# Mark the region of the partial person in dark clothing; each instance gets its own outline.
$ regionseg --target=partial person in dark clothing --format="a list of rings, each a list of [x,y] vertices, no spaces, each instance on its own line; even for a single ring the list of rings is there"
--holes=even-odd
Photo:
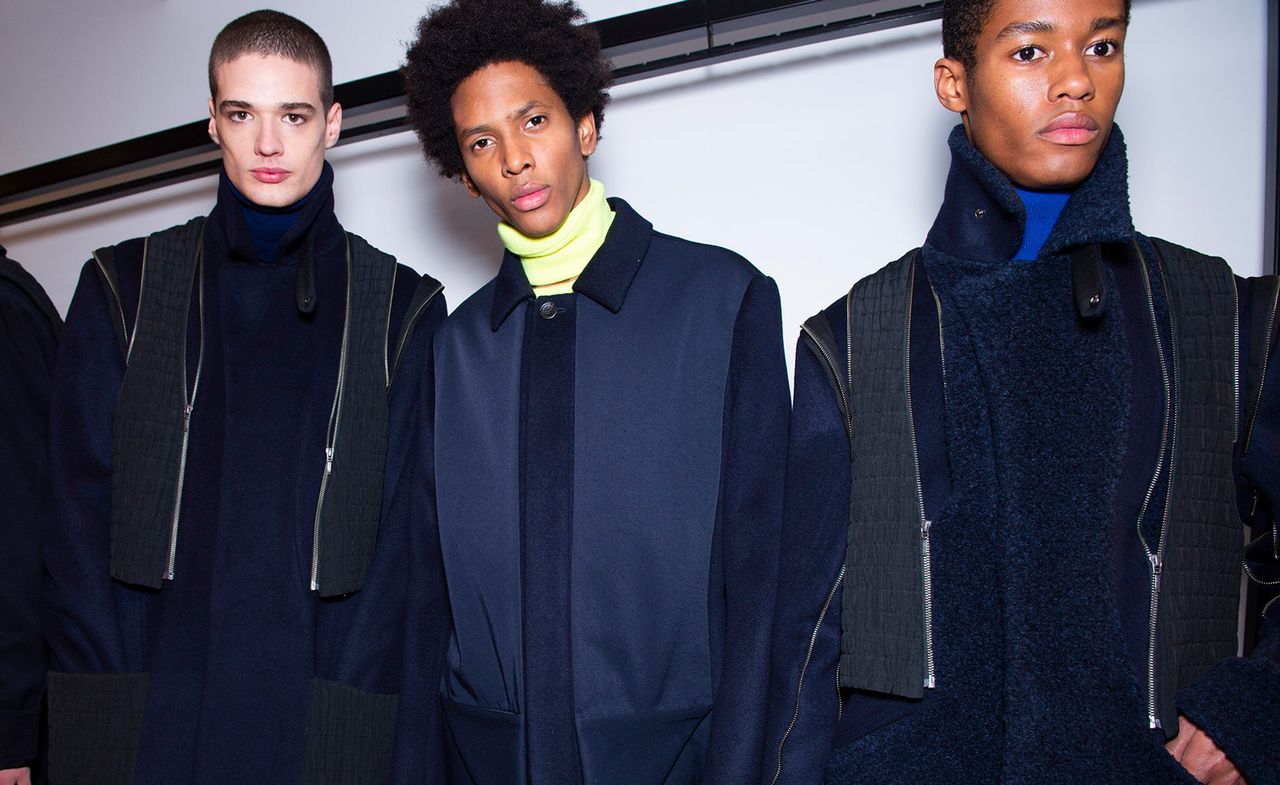
[[[621,199],[609,199],[586,165],[598,142],[611,71],[575,5],[527,0],[455,0],[424,17],[404,68],[411,121],[431,162],[497,213],[505,253],[498,275],[453,313],[435,339],[436,451],[436,505],[454,629],[441,692],[450,783],[490,785],[748,783],[760,767],[788,411],[778,292],[773,282],[733,252],[663,235]]]
[[[394,511],[413,504],[419,474],[431,468],[418,460],[434,330],[446,312],[439,285],[343,230],[334,213],[333,172],[323,158],[340,134],[342,108],[334,102],[329,51],[311,28],[286,14],[260,10],[233,21],[216,37],[210,57],[209,134],[223,151],[217,202],[206,218],[94,252],[74,295],[56,370],[50,430],[55,509],[46,542],[51,780],[62,783],[420,783],[440,769],[428,746],[406,743],[425,731],[435,713],[404,692],[406,650],[424,671],[443,659],[444,638],[424,642],[417,622],[445,612],[434,530]]]
[[[1247,551],[1250,576],[1275,567],[1273,500],[1280,498],[1280,382],[1275,365],[1277,280],[1234,278],[1226,263],[1136,232],[1131,221],[1124,139],[1112,120],[1124,85],[1125,0],[946,0],[943,13],[944,56],[935,66],[937,95],[964,122],[951,133],[952,164],[942,208],[923,246],[866,279],[805,325],[798,350],[773,664],[767,783],[1189,783],[1280,783],[1280,631],[1274,618],[1252,657],[1236,657],[1243,519],[1259,537]]]
[[[40,622],[41,534],[47,513],[48,482],[47,433],[50,388],[61,319],[39,283],[0,247],[0,473],[6,478],[5,507],[0,523],[0,550],[5,564],[0,573],[0,643],[0,785],[30,785],[32,764],[37,756],[46,665],[45,646]]]

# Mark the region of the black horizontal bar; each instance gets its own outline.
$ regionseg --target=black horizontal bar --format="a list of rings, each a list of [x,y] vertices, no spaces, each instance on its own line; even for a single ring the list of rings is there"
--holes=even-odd
[[[615,62],[615,80],[625,82],[814,41],[939,18],[941,1],[920,3],[909,0],[688,0],[594,22],[606,52]],[[207,134],[207,119],[191,123],[0,175],[0,226],[185,181],[217,171],[221,163]],[[399,72],[390,71],[335,86],[335,99],[343,105],[344,126],[339,145],[396,132],[405,127],[403,86]]]

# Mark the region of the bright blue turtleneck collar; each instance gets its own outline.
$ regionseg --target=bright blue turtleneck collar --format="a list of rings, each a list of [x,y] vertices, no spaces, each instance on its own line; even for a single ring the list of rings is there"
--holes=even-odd
[[[228,178],[228,184],[240,204],[252,241],[255,255],[260,262],[271,264],[276,262],[278,249],[280,241],[297,220],[303,209],[316,194],[323,179],[322,176],[308,193],[292,205],[277,208],[259,205],[252,202],[240,192]]]
[[[1022,244],[1012,258],[1016,260],[1029,261],[1035,260],[1051,233],[1064,207],[1071,196],[1070,192],[1048,192],[1023,190],[1014,186],[1025,208],[1026,220]]]

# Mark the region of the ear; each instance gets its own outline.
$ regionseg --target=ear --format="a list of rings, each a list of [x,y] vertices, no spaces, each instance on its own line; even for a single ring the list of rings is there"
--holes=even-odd
[[[576,125],[580,144],[580,150],[584,159],[590,157],[595,151],[598,141],[598,136],[594,112],[588,111],[583,117],[578,120]]]
[[[473,198],[479,198],[481,194],[469,175],[464,169],[459,175],[461,181],[468,192]]]
[[[212,96],[208,100],[209,121],[207,131],[209,136],[214,143],[220,146],[221,145],[216,126],[216,112],[214,102]]]
[[[337,142],[341,132],[342,116],[342,106],[335,101],[330,107],[326,115],[325,144],[326,149],[332,148]]]
[[[962,114],[967,111],[968,97],[967,75],[964,66],[959,61],[949,58],[941,58],[935,64],[934,71],[935,89],[937,97],[942,106],[951,111]]]

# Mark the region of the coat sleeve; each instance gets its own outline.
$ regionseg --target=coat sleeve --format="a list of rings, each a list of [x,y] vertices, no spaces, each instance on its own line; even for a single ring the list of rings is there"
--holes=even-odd
[[[840,717],[841,695],[836,677],[840,651],[841,568],[843,564],[849,505],[850,467],[848,439],[836,395],[821,362],[802,338],[796,349],[795,391],[787,463],[785,514],[780,558],[778,600],[775,613],[766,759],[760,780],[765,785],[816,785],[820,782]]]
[[[749,283],[736,318],[726,388],[721,476],[712,570],[722,578],[711,582],[712,651],[723,653],[713,664],[714,710],[704,781],[718,785],[737,785],[754,781],[763,754],[771,620],[775,597],[789,403],[778,290],[771,279],[759,275]]]
[[[105,292],[92,263],[84,266],[68,314],[55,367],[49,419],[49,458],[52,498],[50,520],[44,541],[45,575],[45,619],[51,671],[74,673],[123,673],[142,669],[142,663],[129,661],[118,623],[116,598],[109,572],[111,482],[112,420],[125,369]]]
[[[40,538],[47,510],[47,424],[52,367],[56,345],[52,326],[19,288],[0,282],[0,413],[0,470],[6,479],[5,511],[0,522],[0,553],[4,556],[0,575],[0,669],[0,769],[21,766],[35,758],[46,665],[39,613],[41,570]]]
[[[1280,315],[1275,314],[1275,296],[1255,298],[1253,289],[1267,279],[1237,280],[1240,310],[1240,366],[1243,416],[1237,446],[1235,470],[1243,517],[1252,529],[1244,560],[1248,577],[1273,593],[1280,580],[1280,552],[1275,515],[1280,500],[1280,360],[1277,356],[1276,333],[1280,333]],[[1251,785],[1280,785],[1280,603],[1272,602],[1265,612],[1259,642],[1250,657],[1225,659],[1178,696],[1178,711],[1206,732],[1234,763]],[[1257,389],[1261,378],[1255,413],[1248,410],[1249,390]],[[1263,342],[1267,350],[1254,353],[1255,342]],[[1275,292],[1268,281],[1267,292]]]

